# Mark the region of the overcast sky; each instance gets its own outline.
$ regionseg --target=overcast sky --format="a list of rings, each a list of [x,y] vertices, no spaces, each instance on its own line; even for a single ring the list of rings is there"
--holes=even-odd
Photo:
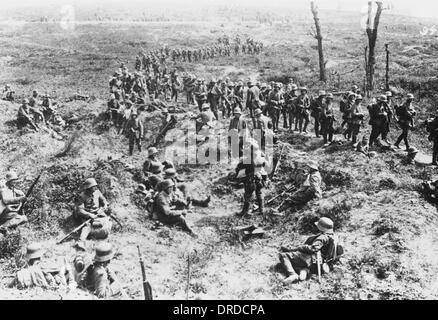
[[[125,7],[135,7],[135,3],[140,3],[144,6],[149,4],[152,5],[159,3],[160,7],[173,4],[184,5],[186,8],[190,6],[206,6],[210,4],[220,4],[232,6],[249,6],[253,7],[264,6],[289,7],[289,8],[298,7],[309,7],[310,0],[0,0],[0,8],[6,8],[29,6],[34,6],[43,7],[48,5],[57,6],[68,4],[78,6],[85,4],[95,3],[100,5],[108,3]],[[438,1],[428,0],[389,0],[384,2],[392,6],[391,12],[395,14],[400,14],[418,17],[431,17],[438,18]],[[337,9],[360,12],[367,4],[367,0],[315,0],[321,9]]]

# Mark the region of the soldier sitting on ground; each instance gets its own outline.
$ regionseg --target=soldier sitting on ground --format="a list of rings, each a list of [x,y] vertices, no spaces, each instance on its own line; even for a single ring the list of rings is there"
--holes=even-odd
[[[95,255],[92,264],[81,256],[77,256],[74,261],[75,272],[77,273],[77,281],[80,286],[88,289],[99,298],[124,297],[126,294],[123,289],[120,282],[110,266],[110,262],[114,255],[112,245],[107,242],[97,244]]]
[[[27,216],[18,214],[23,204],[27,199],[24,193],[20,190],[16,188],[19,177],[15,172],[10,172],[6,174],[6,183],[4,188],[0,192],[1,199],[0,202],[0,232],[6,232],[7,229],[15,227],[23,223],[27,222]]]
[[[174,190],[175,185],[172,180],[168,179],[163,181],[161,185],[161,190],[155,198],[153,206],[153,211],[156,215],[159,221],[165,224],[171,225],[175,225],[180,226],[183,230],[188,232],[192,236],[197,237],[193,231],[188,225],[181,213],[176,211],[171,208],[172,195]]]
[[[41,245],[37,243],[32,243],[28,245],[26,254],[27,266],[17,272],[14,279],[9,286],[12,287],[16,286],[21,289],[27,288],[38,287],[48,288],[53,287],[55,288],[59,286],[69,286],[70,288],[74,288],[75,284],[72,271],[68,263],[61,264],[50,264],[42,262],[43,251]]]
[[[175,187],[173,196],[172,204],[176,205],[179,208],[189,208],[191,205],[203,207],[208,207],[211,198],[209,195],[205,200],[201,200],[191,197],[193,196],[188,195],[187,185],[180,182],[184,182],[184,180],[180,179],[174,167],[164,170],[164,179],[171,179],[174,183]]]
[[[291,207],[303,206],[304,205],[311,200],[317,198],[321,198],[322,194],[321,186],[322,180],[321,176],[319,172],[318,165],[315,161],[310,161],[307,163],[308,173],[306,179],[300,188],[287,199],[285,203]]]
[[[81,224],[88,221],[82,229],[79,240],[75,245],[80,249],[85,250],[85,243],[88,237],[99,239],[104,239],[108,237],[112,226],[112,223],[109,216],[105,213],[108,209],[108,204],[106,199],[98,189],[96,180],[93,178],[89,178],[84,183],[82,192],[80,195],[76,204],[76,209],[73,216]]]
[[[14,95],[15,91],[11,90],[10,85],[8,84],[6,84],[4,89],[2,93],[2,99],[8,101],[13,101],[15,100]]]
[[[303,245],[293,248],[289,248],[281,247],[279,257],[281,264],[286,269],[287,277],[282,281],[286,284],[297,282],[298,280],[302,281],[306,280],[311,272],[314,273],[317,268],[317,255],[320,254],[322,258],[321,264],[321,269],[327,274],[330,270],[329,264],[336,261],[343,252],[342,247],[338,246],[333,230],[333,221],[326,217],[322,217],[315,224],[320,232],[317,234],[308,238]]]
[[[17,125],[18,129],[20,129],[29,124],[35,131],[39,131],[39,128],[37,124],[35,124],[34,119],[34,114],[40,114],[40,116],[43,116],[41,112],[29,106],[29,100],[24,98],[23,102],[18,111],[17,118]]]

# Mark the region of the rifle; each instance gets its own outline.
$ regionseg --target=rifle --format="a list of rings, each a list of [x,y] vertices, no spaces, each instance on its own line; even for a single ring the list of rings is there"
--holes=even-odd
[[[296,189],[296,186],[294,185],[289,188],[285,190],[281,193],[270,199],[264,204],[267,205],[271,203],[278,198],[285,195],[286,193],[292,191],[290,190]],[[259,207],[256,205],[254,205],[254,210],[257,210]]]
[[[171,116],[171,118],[170,120],[158,134],[156,138],[154,140],[147,148],[148,149],[155,146],[159,143],[161,139],[166,133],[170,128],[172,125],[176,124],[177,121],[175,116]]]
[[[112,218],[122,229],[123,227],[123,226],[118,219],[114,216],[110,214],[107,215]]]
[[[272,171],[269,177],[272,181],[273,176],[274,177],[276,170],[278,167],[280,163],[285,145],[284,143],[280,152],[280,155],[276,162]]]
[[[318,282],[321,283],[321,270],[322,260],[321,253],[319,250],[316,254],[317,260],[317,266],[318,278]]]
[[[38,182],[42,174],[41,172],[34,181],[28,190],[26,194],[26,199],[30,196],[33,191],[34,188]],[[18,212],[19,215],[23,215],[23,210],[24,204],[25,204],[27,200],[23,202]]]
[[[73,234],[80,230],[88,223],[93,219],[89,219],[87,220],[72,231],[69,233],[63,238],[56,243],[56,244],[60,244],[65,240],[68,238]]]
[[[138,252],[140,265],[141,267],[143,282],[143,288],[144,292],[145,300],[153,300],[152,289],[150,283],[147,281],[146,276],[143,259],[141,254],[139,245],[137,245]]]

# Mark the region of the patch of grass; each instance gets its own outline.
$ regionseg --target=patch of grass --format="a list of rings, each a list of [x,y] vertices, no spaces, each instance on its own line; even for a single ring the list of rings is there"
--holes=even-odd
[[[346,187],[348,188],[352,186],[353,182],[353,178],[351,174],[347,172],[335,169],[323,170],[325,169],[321,168],[321,175],[325,184],[327,189],[329,190],[333,188],[340,187]]]
[[[9,233],[5,236],[0,236],[0,259],[9,258],[14,256],[20,249],[22,245],[23,239],[19,230],[17,230]]]
[[[387,233],[399,233],[400,231],[400,226],[390,214],[384,213],[382,214],[381,214],[379,218],[373,222],[372,226],[373,230],[373,234],[379,236],[383,235]]]

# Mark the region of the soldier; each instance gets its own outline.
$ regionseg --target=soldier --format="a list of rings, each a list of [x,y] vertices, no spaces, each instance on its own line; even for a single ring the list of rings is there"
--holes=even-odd
[[[239,163],[236,168],[236,176],[238,176],[240,170],[245,170],[244,183],[244,204],[241,212],[236,215],[244,217],[249,216],[249,211],[250,203],[253,197],[253,193],[255,192],[260,214],[264,216],[264,197],[263,190],[266,184],[267,174],[264,168],[266,164],[266,160],[264,155],[255,141],[250,141],[246,146],[246,153],[243,159]]]
[[[370,148],[374,143],[381,134],[384,139],[385,130],[388,120],[388,114],[386,111],[386,106],[387,108],[386,102],[387,100],[386,95],[381,95],[375,104],[368,106],[370,116],[370,120],[369,124],[373,127],[370,135],[369,142]]]
[[[13,101],[15,100],[14,95],[15,91],[11,90],[11,88],[9,84],[6,84],[4,89],[2,93],[2,99],[8,101]]]
[[[221,91],[220,98],[220,107],[222,111],[222,117],[224,120],[226,116],[228,119],[231,115],[231,103],[229,99],[231,99],[230,96],[230,90],[227,85],[227,81],[223,81],[222,83],[221,81],[220,93]]]
[[[290,197],[286,202],[290,207],[302,206],[311,200],[317,198],[321,198],[322,194],[321,186],[322,180],[316,161],[310,161],[307,163],[308,173],[306,179],[300,188],[293,194]]]
[[[332,142],[334,130],[334,123],[335,119],[334,117],[333,94],[329,93],[328,93],[326,97],[326,102],[322,110],[320,120],[321,118],[321,134],[323,135],[324,143],[325,144],[329,143],[327,142]]]
[[[243,82],[239,80],[236,85],[234,89],[233,93],[235,104],[234,108],[235,107],[239,107],[242,110],[244,106],[243,107],[244,91],[243,86]]]
[[[297,97],[296,104],[297,116],[295,124],[295,128],[296,132],[299,128],[299,131],[301,134],[302,132],[307,133],[307,126],[309,122],[310,118],[309,119],[310,115],[309,109],[310,105],[310,99],[308,95],[307,96],[307,91],[308,91],[306,87],[302,87],[300,90],[301,92],[300,96]],[[298,128],[297,129],[297,125],[300,127]],[[304,128],[303,125],[303,121],[304,123]]]
[[[141,152],[142,151],[141,144],[144,132],[143,125],[142,121],[139,119],[136,111],[131,112],[131,118],[128,122],[127,126],[129,142],[129,155],[133,156],[134,145],[136,144],[138,148],[139,152]]]
[[[146,178],[153,175],[160,175],[162,172],[164,165],[157,157],[158,153],[158,152],[157,148],[153,147],[152,147],[148,149],[148,159],[144,162],[143,166],[143,170],[142,170]]]
[[[73,277],[73,273],[69,265],[65,260],[63,265],[53,263],[49,264],[42,261],[43,253],[42,246],[38,243],[31,243],[27,246],[26,257],[27,266],[17,272],[13,282],[9,285],[10,287],[15,286],[21,289],[36,287],[49,288],[51,287],[56,288],[59,286],[67,286],[71,289],[75,287],[75,282]]]
[[[364,116],[361,105],[363,98],[359,93],[358,95],[356,95],[355,103],[352,107],[348,118],[350,122],[350,131],[352,138],[352,143],[355,144],[357,143],[357,138],[360,131],[360,128],[363,122]]]
[[[174,72],[171,78],[171,100],[173,99],[176,103],[178,100],[178,91],[181,85],[180,81],[176,72]]]
[[[29,100],[24,98],[23,102],[18,111],[17,118],[17,125],[18,129],[20,129],[28,124],[36,131],[38,132],[39,131],[39,127],[34,121],[34,115],[39,113],[41,117],[43,117],[42,113],[40,111],[33,108],[29,106]]]
[[[107,112],[109,116],[109,119],[114,123],[116,127],[119,127],[121,124],[119,111],[120,107],[120,104],[118,100],[116,100],[115,94],[111,94],[110,99],[107,104]]]
[[[350,140],[352,133],[352,126],[353,128],[352,119],[352,110],[354,109],[356,97],[357,97],[355,93],[354,92],[350,92],[347,97],[347,101],[344,106],[343,112],[344,114],[343,119],[344,121],[347,125],[347,129],[343,132],[344,137],[348,140]]]
[[[163,180],[169,180],[169,179],[173,181],[175,186],[171,204],[177,207],[182,208],[189,208],[191,205],[203,207],[208,207],[211,198],[209,195],[205,200],[200,200],[188,195],[187,185],[181,182],[185,180],[180,179],[174,167],[170,167],[166,169],[165,168]]]
[[[198,116],[191,118],[195,120],[196,120],[196,131],[197,135],[198,133],[202,128],[202,127],[206,125],[210,127],[213,127],[213,121],[217,119],[211,110],[209,105],[205,103],[202,107],[202,111]]]
[[[333,245],[336,245],[333,229],[334,224],[332,220],[326,217],[322,217],[315,224],[320,232],[317,234],[308,238],[303,245],[293,248],[288,248],[282,247],[279,256],[280,262],[286,270],[287,276],[282,283],[289,284],[299,281],[297,280],[303,281],[307,279],[309,274],[313,270],[316,263],[318,263],[317,254],[321,254],[323,263],[322,268],[324,272],[329,272],[329,265],[323,262],[332,260],[334,258],[332,254]]]
[[[271,119],[263,115],[261,109],[257,108],[254,112],[254,116],[253,120],[254,124],[254,129],[256,130],[260,130],[261,140],[261,144],[260,146],[262,151],[264,151],[266,146],[266,138],[267,134],[273,133],[272,131],[273,125]]]
[[[211,87],[209,94],[210,92],[210,98],[209,100],[211,109],[216,119],[219,120],[218,111],[218,109],[220,102],[221,97],[223,93],[222,92],[220,87],[220,83],[217,82],[215,78],[210,81]]]
[[[437,160],[438,162],[438,111],[436,111],[435,117],[427,120],[426,125],[427,132],[429,132],[428,140],[433,142],[433,146],[432,165],[438,165]]]
[[[87,178],[84,183],[80,194],[77,199],[75,210],[72,217],[80,224],[87,222],[81,230],[81,233],[79,239],[75,245],[78,248],[85,251],[85,245],[87,238],[103,239],[107,238],[111,230],[112,224],[109,216],[105,213],[108,209],[108,203],[106,199],[99,190],[96,180],[93,178]]]
[[[207,89],[205,85],[203,84],[201,79],[199,79],[198,78],[197,83],[194,89],[194,94],[200,113],[202,110],[202,105],[206,102],[207,98]]]
[[[404,141],[407,150],[409,150],[409,145],[408,136],[409,130],[413,128],[415,114],[417,113],[412,105],[412,102],[414,98],[413,94],[408,93],[407,97],[407,101],[400,106],[397,110],[398,125],[399,124],[402,130],[401,134],[394,145],[395,147],[400,148],[399,145],[402,140]]]
[[[280,91],[280,87],[278,83],[274,83],[274,90],[269,94],[268,101],[268,113],[271,119],[273,124],[273,128],[274,132],[278,132],[278,127],[280,111],[284,102],[283,94]]]
[[[246,104],[246,108],[249,108],[251,118],[253,118],[254,117],[253,112],[255,109],[259,107],[260,97],[260,92],[258,87],[254,85],[254,83],[250,80],[248,80],[247,85],[248,87]]]
[[[367,137],[365,136],[363,136],[362,141],[357,144],[356,151],[361,153],[367,156],[368,157],[370,157],[369,146],[369,141]]]
[[[317,99],[312,101],[310,106],[311,114],[310,114],[314,119],[314,128],[316,137],[319,138],[320,130],[320,120],[322,111],[324,108],[324,100],[326,96],[326,92],[324,90],[320,90]]]
[[[85,264],[80,255],[75,258],[74,265],[76,271],[80,273],[78,280],[79,285],[86,288],[99,298],[124,297],[126,294],[123,289],[120,282],[110,266],[110,262],[114,255],[112,245],[107,242],[101,242],[96,247],[92,265],[91,263]]]
[[[17,174],[13,171],[6,174],[6,180],[5,187],[0,190],[1,199],[0,202],[0,232],[5,233],[7,229],[15,227],[28,221],[26,216],[18,214],[23,204],[27,199],[24,193],[20,190],[16,188],[19,178]]]
[[[234,116],[231,120],[230,122],[229,129],[229,143],[230,151],[234,151],[234,146],[232,143],[233,139],[231,138],[237,136],[239,141],[238,146],[238,154],[240,158],[243,154],[243,142],[245,138],[247,135],[247,126],[246,119],[243,118],[242,115],[241,109],[238,107],[236,107],[233,112]],[[235,152],[232,152],[233,155],[235,155]]]
[[[173,180],[168,179],[163,181],[161,185],[161,190],[155,198],[153,206],[153,212],[156,214],[159,221],[165,224],[172,225],[176,225],[181,226],[183,230],[188,232],[191,236],[197,237],[193,231],[188,225],[182,214],[171,209],[171,203],[175,185]]]
[[[284,128],[289,128],[289,131],[293,131],[293,126],[295,118],[295,105],[296,99],[298,96],[296,93],[298,89],[297,85],[296,84],[292,84],[286,88],[290,89],[285,91],[286,92],[284,96],[285,102],[285,106],[283,114],[284,120]]]

